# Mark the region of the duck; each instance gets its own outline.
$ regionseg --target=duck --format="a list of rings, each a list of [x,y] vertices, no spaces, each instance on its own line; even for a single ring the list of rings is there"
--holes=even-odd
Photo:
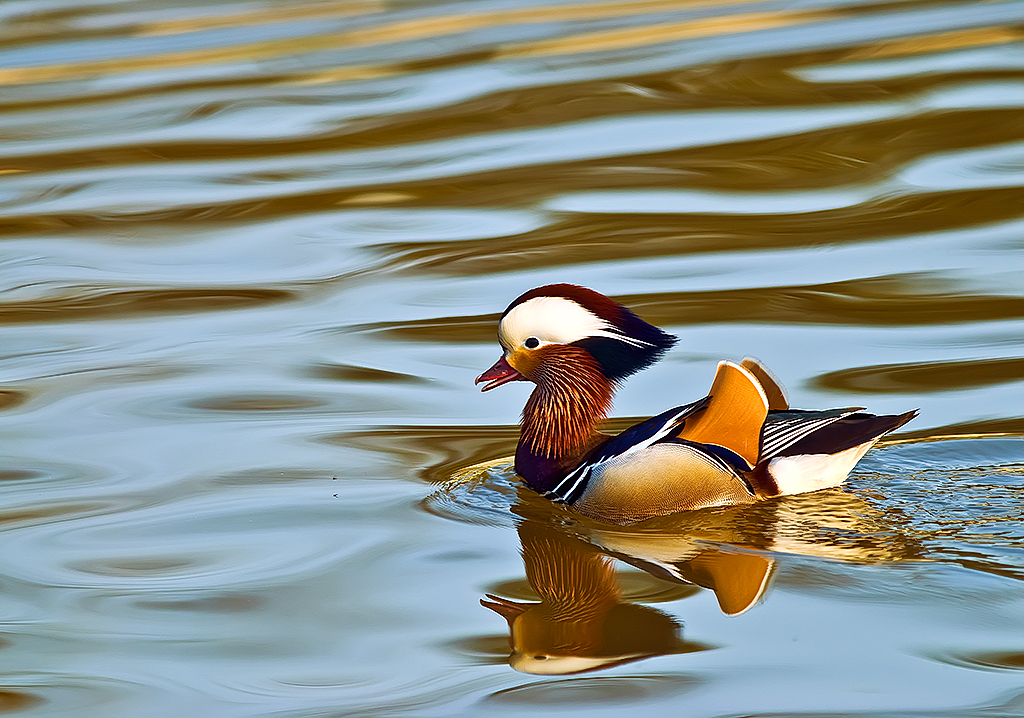
[[[523,409],[513,468],[529,489],[598,522],[625,525],[656,517],[704,508],[739,505],[839,486],[869,449],[883,437],[916,417],[917,409],[896,415],[874,415],[859,407],[819,410],[792,409],[782,386],[760,361],[749,356],[738,362],[719,361],[708,395],[701,399],[671,408],[612,437],[597,429],[610,411],[614,394],[625,379],[662,358],[679,339],[649,323],[618,302],[591,289],[572,284],[551,284],[526,291],[510,303],[498,321],[498,339],[503,355],[474,381],[485,392],[517,380],[536,384]]]

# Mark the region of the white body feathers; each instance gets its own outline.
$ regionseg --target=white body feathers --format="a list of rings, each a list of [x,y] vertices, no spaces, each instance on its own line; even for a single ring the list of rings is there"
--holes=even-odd
[[[768,465],[768,471],[778,486],[780,495],[800,494],[840,485],[871,446],[878,442],[878,437],[865,443],[834,454],[808,454],[775,458]]]

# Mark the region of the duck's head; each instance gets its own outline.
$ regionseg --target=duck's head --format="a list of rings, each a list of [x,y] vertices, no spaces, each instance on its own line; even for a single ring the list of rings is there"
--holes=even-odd
[[[486,391],[511,381],[526,380],[542,384],[555,373],[573,370],[574,365],[588,364],[596,367],[611,386],[656,361],[678,339],[643,320],[624,306],[605,296],[589,289],[571,284],[553,284],[531,290],[516,298],[503,313],[499,324],[498,335],[504,354],[492,367],[476,378],[477,385],[486,382],[481,390]]]

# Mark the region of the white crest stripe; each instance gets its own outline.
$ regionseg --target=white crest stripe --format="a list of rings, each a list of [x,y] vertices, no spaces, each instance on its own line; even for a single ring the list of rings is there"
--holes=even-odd
[[[614,339],[633,346],[652,346],[652,344],[623,334],[613,325],[574,301],[563,297],[535,297],[512,308],[502,319],[499,325],[499,339],[505,348],[515,348],[523,345],[527,338],[534,337],[545,343],[569,344],[590,337],[602,337]]]

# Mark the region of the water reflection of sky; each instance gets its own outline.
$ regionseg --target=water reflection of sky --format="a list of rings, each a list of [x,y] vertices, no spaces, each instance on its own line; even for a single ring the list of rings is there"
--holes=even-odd
[[[1019,715],[1020,636],[1022,269],[1021,3],[677,2],[399,4],[333,2],[183,6],[160,2],[105,5],[29,1],[0,8],[0,555],[0,709],[39,715],[418,715],[569,714],[636,710],[651,714]],[[479,395],[471,379],[496,359],[495,320],[508,301],[530,287],[564,280],[594,286],[682,337],[665,361],[630,379],[617,398],[612,427],[704,394],[719,359],[759,355],[805,407],[865,405],[878,412],[922,411],[898,441],[868,454],[843,490],[759,506],[750,514],[693,516],[639,531],[588,524],[519,487],[507,466],[527,385]],[[550,604],[565,595],[531,578],[546,559],[519,536],[525,524],[549,528],[602,568],[605,612],[582,627],[593,671],[539,676],[513,671],[509,623],[479,603],[486,593],[517,604]],[[607,640],[623,615],[653,629],[628,647]]]

